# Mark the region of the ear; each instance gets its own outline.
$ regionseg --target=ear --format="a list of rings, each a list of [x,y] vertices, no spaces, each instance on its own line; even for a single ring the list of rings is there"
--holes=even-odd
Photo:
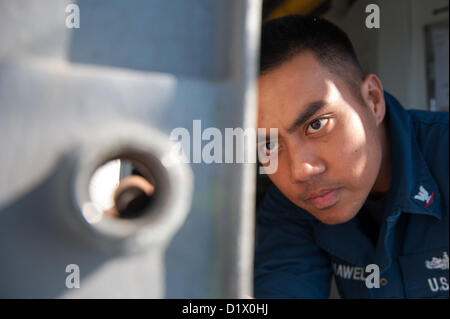
[[[361,85],[361,95],[367,107],[370,109],[371,113],[374,117],[377,127],[383,120],[385,115],[386,109],[384,95],[383,87],[381,82],[378,77],[374,74],[370,74],[366,76]]]

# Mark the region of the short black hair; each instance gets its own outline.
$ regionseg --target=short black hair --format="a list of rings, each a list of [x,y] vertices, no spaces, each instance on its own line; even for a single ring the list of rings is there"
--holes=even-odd
[[[342,78],[356,95],[360,97],[359,86],[364,77],[364,73],[361,67],[352,44],[346,33],[338,27],[330,22],[322,18],[314,16],[298,15],[291,15],[271,20],[263,24],[261,38],[260,63],[260,75],[263,75],[278,67],[283,63],[300,54],[308,51],[313,53],[320,63],[332,73]]]

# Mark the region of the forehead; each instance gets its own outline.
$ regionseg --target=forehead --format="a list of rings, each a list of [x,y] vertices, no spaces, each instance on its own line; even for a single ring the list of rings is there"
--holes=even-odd
[[[293,121],[298,114],[307,103],[323,100],[324,101],[330,103],[340,98],[342,86],[339,80],[323,66],[318,61],[312,53],[302,53],[264,75],[260,76],[258,82],[259,113],[258,120],[259,127],[267,127],[267,125],[274,125],[279,128],[284,125]]]

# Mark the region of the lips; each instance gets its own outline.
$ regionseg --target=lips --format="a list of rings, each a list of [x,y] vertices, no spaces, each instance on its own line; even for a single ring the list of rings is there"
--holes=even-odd
[[[312,194],[308,197],[307,201],[317,208],[320,209],[328,208],[336,203],[338,199],[339,189],[326,189],[328,190],[323,190]]]

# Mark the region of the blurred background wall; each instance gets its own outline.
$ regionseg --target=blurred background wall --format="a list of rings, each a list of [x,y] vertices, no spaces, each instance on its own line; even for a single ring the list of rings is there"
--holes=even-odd
[[[428,1],[414,0],[309,0],[264,0],[263,18],[266,20],[290,14],[307,14],[320,15],[341,27],[349,36],[353,43],[361,63],[366,72],[376,73],[381,79],[385,89],[398,98],[405,108],[432,110],[448,110],[448,42],[449,0],[432,0]],[[369,29],[365,25],[366,17],[370,14],[365,11],[368,4],[377,4],[380,10],[380,28]],[[440,94],[445,97],[436,100],[436,77]],[[443,40],[446,34],[447,41]]]

